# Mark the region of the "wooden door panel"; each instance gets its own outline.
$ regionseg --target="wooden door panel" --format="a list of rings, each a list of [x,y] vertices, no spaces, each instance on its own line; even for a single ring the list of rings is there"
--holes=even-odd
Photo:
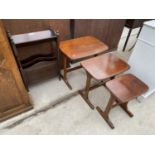
[[[17,65],[10,47],[5,31],[3,27],[2,21],[0,19],[0,121],[2,121],[6,119],[16,115],[27,110],[32,108],[32,106],[30,103],[29,97],[27,92],[23,84]]]
[[[19,91],[17,88],[17,86],[12,74],[10,71],[4,68],[0,67],[0,100],[1,98],[0,107],[0,111],[1,113],[8,110],[13,108],[21,104],[22,104],[22,102]]]

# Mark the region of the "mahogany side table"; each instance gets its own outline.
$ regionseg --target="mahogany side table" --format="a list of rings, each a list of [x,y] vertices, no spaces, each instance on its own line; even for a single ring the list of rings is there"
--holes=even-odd
[[[147,91],[148,90],[148,86],[136,77],[134,75],[130,74],[125,74],[127,75],[123,75],[112,80],[107,82],[106,84],[106,88],[110,91],[111,95],[111,96],[107,105],[104,111],[103,111],[98,107],[96,108],[97,110],[104,119],[113,130],[114,126],[109,117],[109,113],[112,108],[118,105],[131,117],[133,117],[133,115],[128,109],[128,102],[137,97],[141,95]]]
[[[98,87],[101,86],[105,85],[105,82],[112,79],[117,75],[122,73],[130,68],[130,66],[125,62],[118,57],[112,52],[104,54],[103,55],[92,58],[81,62],[82,67],[85,69],[87,76],[86,85],[84,89],[79,91],[80,94],[86,102],[90,107],[92,109],[94,109],[94,105],[92,105],[89,99],[88,95],[89,91]],[[97,85],[95,85],[91,86],[91,80],[92,78],[96,80],[98,82]]]
[[[64,75],[61,75],[61,76],[69,88],[72,89],[72,88],[67,79],[67,73],[71,71],[73,71],[77,69],[81,68],[81,66],[79,66],[72,68],[67,68],[68,61],[69,62],[74,63],[80,61],[84,59],[87,59],[98,55],[102,53],[104,53],[108,50],[108,46],[107,45],[96,38],[92,36],[85,36],[83,37],[82,37],[74,39],[63,41],[61,41],[59,46],[60,50],[63,55],[63,65]]]

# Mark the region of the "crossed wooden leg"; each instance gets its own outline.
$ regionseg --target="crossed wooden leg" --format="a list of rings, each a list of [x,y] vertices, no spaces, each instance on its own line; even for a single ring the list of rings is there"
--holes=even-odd
[[[133,112],[130,112],[128,109],[128,102],[126,103],[120,104],[120,107],[131,117],[135,116],[131,113]]]
[[[133,117],[133,115],[128,109],[128,102],[124,103],[120,103],[117,101],[116,100],[114,96],[112,94],[107,105],[105,111],[103,111],[99,108],[101,107],[96,107],[97,110],[104,119],[113,130],[114,128],[114,126],[109,117],[109,113],[112,108],[118,105],[120,105],[121,108],[131,117]],[[117,102],[116,103],[116,104],[113,103]]]
[[[114,128],[114,126],[109,117],[109,113],[113,105],[113,104],[115,101],[114,96],[113,98],[112,94],[107,105],[105,111],[103,111],[100,109],[101,108],[97,106],[96,108],[97,110],[103,118],[113,130]]]
[[[94,109],[94,105],[90,102],[89,98],[88,94],[89,96],[89,92],[91,83],[91,74],[90,76],[88,72],[87,75],[86,86],[84,90],[80,90],[79,92],[83,99],[84,99],[91,109]]]

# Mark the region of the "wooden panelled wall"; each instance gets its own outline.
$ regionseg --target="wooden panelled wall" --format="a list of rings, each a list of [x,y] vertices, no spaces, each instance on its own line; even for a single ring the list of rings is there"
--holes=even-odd
[[[102,19],[103,20],[97,19],[83,20],[79,19],[81,20],[75,20],[75,37],[78,37],[86,35],[92,35],[98,38],[107,44],[110,48],[110,50],[117,48],[118,43],[120,39],[123,29],[123,28],[125,24],[125,20],[118,20]]]
[[[60,39],[62,40],[69,39],[70,37],[70,30],[69,23],[70,25],[70,20],[66,20],[64,19],[60,20],[54,19],[56,20],[48,19],[12,19],[14,20],[8,19],[4,19],[3,22],[5,26],[5,28],[11,32],[13,34],[17,34],[30,32],[43,30],[49,27],[50,26],[54,28],[55,30],[59,30],[61,35],[60,34]]]
[[[3,22],[6,30],[9,30],[11,34],[17,34],[38,31],[48,28],[50,26],[54,28],[55,30],[59,30],[60,34],[60,41],[62,40],[66,40],[71,38],[71,36],[78,37],[87,35],[91,35],[95,36],[109,45],[110,49],[111,50],[117,48],[118,43],[125,23],[125,20],[119,20],[121,19],[116,20],[106,19],[89,19],[91,20],[85,19],[77,19],[72,22],[68,19],[19,19],[21,20],[16,19],[12,20],[8,19],[4,19]],[[37,65],[33,65],[32,69],[27,70],[27,74],[29,81],[30,84],[39,81],[39,80],[53,77],[57,74],[54,73],[56,73],[54,69],[55,64],[53,64],[50,62],[45,63],[41,62]],[[19,55],[21,59],[23,59],[27,57],[34,52],[40,53],[43,52],[48,52],[50,48],[47,44],[39,44],[41,45],[34,46],[30,46],[26,48],[21,48],[19,52]],[[42,74],[39,73],[41,72]]]
[[[123,19],[77,19],[73,21],[75,21],[74,32],[75,33],[74,37],[77,37],[87,35],[93,35],[100,39],[106,43],[110,46],[110,49],[115,48],[116,48],[122,32],[125,22],[125,20]],[[60,40],[65,40],[71,38],[70,27],[70,20],[68,19],[20,19],[14,19],[12,20],[8,19],[4,19],[3,22],[5,26],[5,28],[11,32],[12,34],[16,34],[30,32],[37,31],[48,28],[50,26],[52,26],[55,30],[59,30],[60,34]]]

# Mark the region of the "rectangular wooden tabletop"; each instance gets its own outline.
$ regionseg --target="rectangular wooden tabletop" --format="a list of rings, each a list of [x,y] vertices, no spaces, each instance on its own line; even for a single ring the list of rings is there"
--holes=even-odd
[[[119,74],[129,69],[130,67],[127,63],[115,55],[115,54],[111,52],[109,53],[104,54],[100,56],[99,56],[89,59],[86,60],[81,62],[82,67],[95,79],[98,80],[104,80]]]
[[[104,43],[96,38],[92,36],[84,36],[86,37],[82,37],[69,40],[63,41],[60,42],[60,46],[59,47],[62,53],[69,58],[69,59],[74,60],[87,57],[89,56],[93,56],[94,55],[99,54],[108,50],[108,46]]]
[[[127,75],[123,75],[110,81],[106,83],[106,86],[109,90],[120,102],[124,103],[129,101],[143,94],[144,93],[148,90],[148,86],[143,82],[135,76],[131,74],[125,74]]]

